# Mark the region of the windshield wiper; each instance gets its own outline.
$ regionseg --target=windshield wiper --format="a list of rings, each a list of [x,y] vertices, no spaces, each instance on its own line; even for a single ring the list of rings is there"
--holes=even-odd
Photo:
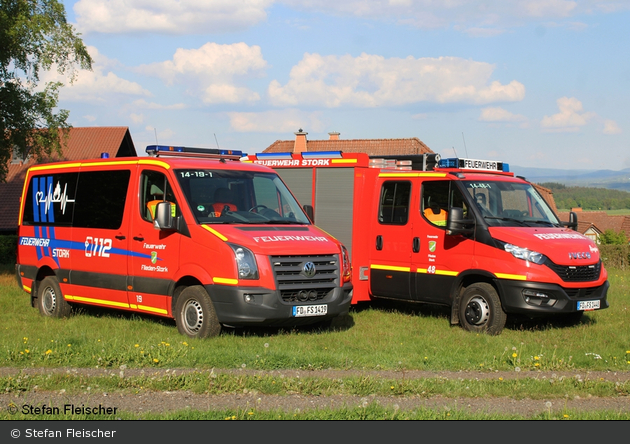
[[[524,226],[527,226],[526,222],[521,220],[516,219],[507,217],[489,216],[484,216],[484,219],[493,219],[505,221],[509,221],[519,223]]]
[[[269,220],[261,223],[268,224],[294,224],[303,225],[306,223],[297,221],[282,219],[278,220]]]

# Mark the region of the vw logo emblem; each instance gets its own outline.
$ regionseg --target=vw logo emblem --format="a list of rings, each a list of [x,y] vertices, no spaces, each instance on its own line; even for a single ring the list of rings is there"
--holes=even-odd
[[[316,268],[314,263],[309,261],[309,262],[304,263],[302,270],[303,273],[306,277],[311,278],[315,276],[316,272]]]

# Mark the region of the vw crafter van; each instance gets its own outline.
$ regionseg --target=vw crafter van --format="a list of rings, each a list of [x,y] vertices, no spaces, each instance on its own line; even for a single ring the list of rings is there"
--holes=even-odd
[[[347,313],[351,302],[351,271],[347,251],[341,243],[313,225],[290,191],[272,169],[239,161],[242,152],[155,145],[146,148],[151,157],[102,159],[35,165],[27,171],[21,201],[16,276],[20,287],[31,295],[31,303],[43,316],[62,317],[69,315],[74,305],[85,304],[174,318],[180,333],[196,339],[217,335],[223,326],[296,326],[315,323],[325,324],[336,317]]]

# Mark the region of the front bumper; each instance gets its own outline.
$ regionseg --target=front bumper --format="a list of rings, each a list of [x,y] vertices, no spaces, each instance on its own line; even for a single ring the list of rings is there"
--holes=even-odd
[[[312,302],[298,303],[292,303],[284,302],[279,295],[278,291],[260,287],[233,287],[221,285],[206,285],[205,287],[212,300],[219,322],[226,325],[235,326],[295,326],[311,324],[347,314],[350,307],[352,296],[352,283],[347,283],[343,287],[334,289],[324,299]],[[327,314],[322,316],[293,317],[293,307],[297,305],[320,305],[327,304]],[[250,296],[251,302],[246,302],[246,295]]]
[[[600,301],[600,309],[608,308],[607,293],[610,283],[606,281],[601,285],[596,287],[566,288],[553,284],[534,282],[526,282],[510,280],[496,280],[503,308],[506,313],[514,313],[530,315],[542,314],[569,313],[577,312],[578,301]],[[532,296],[536,294],[544,294],[548,298]]]

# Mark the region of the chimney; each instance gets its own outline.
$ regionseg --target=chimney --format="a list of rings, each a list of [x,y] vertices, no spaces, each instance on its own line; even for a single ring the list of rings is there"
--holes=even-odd
[[[293,152],[296,153],[300,153],[306,151],[307,151],[307,142],[306,135],[309,133],[305,132],[300,127],[299,131],[294,133],[296,136]]]
[[[339,137],[340,133],[338,132],[329,132],[329,140],[339,140]]]

